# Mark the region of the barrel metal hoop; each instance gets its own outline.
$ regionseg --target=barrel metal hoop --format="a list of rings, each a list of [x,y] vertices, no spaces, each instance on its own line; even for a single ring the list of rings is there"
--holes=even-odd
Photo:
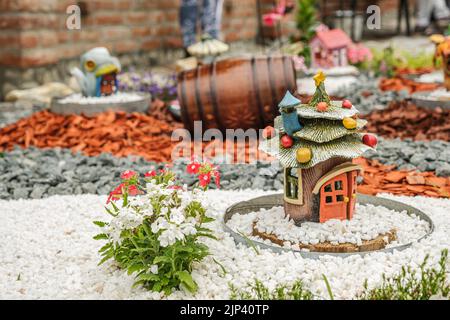
[[[192,121],[189,116],[186,93],[186,82],[185,77],[186,73],[183,71],[179,74],[178,81],[180,84],[181,82],[181,87],[180,85],[181,91],[180,98],[181,112],[182,118],[186,128],[192,132],[193,132],[193,125]]]
[[[272,99],[273,106],[272,107],[275,111],[277,108],[278,100],[277,93],[275,89],[274,77],[271,75],[273,75],[272,70],[273,72],[272,60],[272,56],[269,56],[267,62],[268,60],[267,66],[268,64],[268,73],[270,84],[270,88]]]
[[[203,105],[201,100],[200,89],[199,81],[200,77],[200,68],[198,67],[196,68],[195,87],[195,98],[196,102],[200,115],[201,119],[204,124],[206,124],[205,112],[204,111]]]
[[[222,131],[225,131],[226,129],[224,125],[220,116],[217,99],[216,84],[216,62],[214,61],[210,66],[210,86],[211,98],[213,109],[213,113],[214,111],[215,118],[219,127]]]
[[[265,124],[264,112],[263,107],[261,102],[260,93],[259,87],[257,79],[256,61],[255,57],[252,57],[251,61],[252,71],[252,79],[255,90],[255,94],[258,112],[260,114],[258,114],[260,122],[260,126],[263,127]]]

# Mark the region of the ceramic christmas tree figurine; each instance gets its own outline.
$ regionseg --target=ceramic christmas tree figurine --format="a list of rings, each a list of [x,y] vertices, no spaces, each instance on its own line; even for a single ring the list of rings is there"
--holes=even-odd
[[[348,100],[338,101],[331,101],[324,87],[325,76],[321,71],[313,77],[317,88],[314,95],[308,104],[303,104],[288,92],[280,104],[281,115],[276,118],[274,128],[267,128],[266,138],[259,144],[262,150],[278,158],[284,169],[284,202],[285,212],[299,224],[305,221],[324,222],[330,219],[352,219],[356,201],[356,178],[361,168],[357,165],[352,163],[352,159],[358,157],[367,150],[374,148],[378,140],[374,135],[358,133],[367,122],[358,118],[358,111]]]
[[[81,56],[80,63],[80,68],[75,68],[70,71],[77,80],[84,96],[94,96],[98,97],[103,96],[107,96],[116,93],[118,89],[116,75],[120,72],[121,68],[119,60],[115,57],[111,56],[108,50],[103,47],[97,47],[88,51]]]

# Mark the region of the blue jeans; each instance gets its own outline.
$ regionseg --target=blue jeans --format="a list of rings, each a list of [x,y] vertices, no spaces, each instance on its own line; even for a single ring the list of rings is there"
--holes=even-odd
[[[221,12],[223,0],[182,0],[180,10],[180,24],[183,37],[183,43],[186,48],[196,42],[196,32],[198,19],[200,18],[202,33],[206,33],[215,38],[219,38]]]

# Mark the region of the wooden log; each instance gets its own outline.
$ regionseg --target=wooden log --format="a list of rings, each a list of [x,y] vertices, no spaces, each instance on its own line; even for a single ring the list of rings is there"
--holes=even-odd
[[[397,237],[395,229],[393,229],[385,234],[380,235],[375,238],[371,240],[363,240],[361,245],[358,245],[350,243],[343,243],[336,245],[329,242],[322,242],[314,245],[310,244],[306,245],[307,244],[298,243],[299,249],[307,249],[312,252],[327,252],[340,253],[363,252],[373,251],[382,249],[386,247],[386,245],[397,239]],[[283,246],[284,240],[280,239],[276,236],[268,233],[262,232],[256,229],[255,222],[253,225],[253,230],[252,234],[266,240],[268,240],[278,245]],[[387,237],[387,243],[385,240]]]

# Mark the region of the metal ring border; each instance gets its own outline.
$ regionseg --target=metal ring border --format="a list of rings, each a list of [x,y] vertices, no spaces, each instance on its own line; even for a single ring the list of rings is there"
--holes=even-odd
[[[356,255],[362,256],[373,253],[391,253],[404,250],[410,247],[413,243],[418,242],[432,234],[435,228],[432,219],[422,211],[416,208],[397,201],[392,200],[380,197],[358,194],[358,203],[364,204],[381,205],[396,211],[402,211],[406,210],[408,215],[415,214],[421,219],[429,223],[430,227],[428,233],[416,240],[399,246],[378,250],[361,252],[343,253],[321,252],[311,252],[280,247],[281,246],[271,245],[258,241],[250,240],[255,245],[262,249],[268,249],[274,251],[275,253],[292,252],[300,254],[303,258],[316,259],[325,255],[343,258]],[[234,214],[244,214],[264,208],[270,208],[283,205],[282,198],[282,194],[273,194],[259,197],[244,201],[239,202],[227,208],[222,221],[223,229],[232,236],[236,243],[241,243],[248,245],[248,239],[246,239],[227,226],[226,223]],[[252,210],[245,213],[238,213],[244,208]]]

